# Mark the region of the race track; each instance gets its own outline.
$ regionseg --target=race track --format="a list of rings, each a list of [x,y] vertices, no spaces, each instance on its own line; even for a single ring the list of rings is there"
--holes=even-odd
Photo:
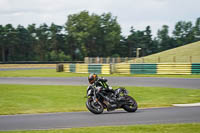
[[[102,126],[123,125],[146,124],[171,123],[185,123],[200,122],[200,107],[171,107],[169,108],[141,109],[140,109],[134,113],[128,113],[122,110],[110,112],[105,111],[102,115],[95,115],[89,112],[67,112],[59,113],[37,114],[9,115],[0,115],[0,131],[13,130],[23,130],[46,129],[71,128],[81,127]],[[195,79],[173,78],[155,78],[133,77],[107,77],[108,81],[111,86],[153,86],[177,88],[200,89],[200,79]],[[54,78],[49,78],[29,77],[31,78],[23,77],[12,77],[7,78],[2,76],[0,79],[0,84],[26,84],[49,85],[88,85],[87,77],[76,77]]]
[[[0,130],[22,130],[45,129],[51,129],[66,128],[85,127],[100,126],[123,125],[147,124],[170,123],[187,123],[200,122],[200,107],[173,107],[169,108],[146,109],[140,109],[134,113],[128,113],[122,110],[111,112],[107,112],[106,110],[103,114],[97,115],[95,115],[89,112],[76,112],[56,113],[42,114],[38,114],[14,115],[0,116]]]
[[[161,87],[180,88],[199,89],[200,89],[200,79],[196,79],[176,78],[162,78],[144,77],[106,77],[108,80],[109,85],[114,86],[142,86],[157,87]],[[9,78],[4,77],[0,77],[0,84],[26,84],[49,85],[79,85],[77,86],[84,85],[88,85],[87,77],[59,77],[55,78],[41,77],[7,77]]]

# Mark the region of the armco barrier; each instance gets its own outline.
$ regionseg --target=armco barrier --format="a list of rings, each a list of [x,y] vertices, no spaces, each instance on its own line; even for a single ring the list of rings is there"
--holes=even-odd
[[[101,74],[111,74],[111,68],[110,64],[102,64],[101,70]]]
[[[193,62],[192,67],[191,73],[194,74],[200,74],[200,63],[194,63]]]
[[[115,73],[124,74],[156,74],[156,64],[127,64],[123,63],[125,64],[115,64],[114,71]]]
[[[175,63],[177,64],[173,63],[161,63],[157,64],[157,74],[191,74],[191,63]]]
[[[85,73],[89,73],[106,74],[116,73],[123,74],[200,74],[200,63],[192,63],[194,64],[188,63],[167,63],[149,64],[132,64],[124,63],[121,63],[117,64],[111,64],[113,65],[107,64],[64,64],[64,68],[63,66],[65,72]]]
[[[130,64],[124,64],[126,63],[122,64],[115,64],[114,67],[114,71],[115,73],[124,74],[130,74]]]
[[[93,65],[94,64],[88,64],[88,72],[91,73],[101,73],[102,65],[101,64],[97,64]]]
[[[64,64],[64,72],[68,72],[83,73],[89,73],[104,74],[110,74],[110,64]]]
[[[157,70],[156,72],[157,68],[157,65],[155,64],[130,64],[130,70],[131,74],[156,74]]]
[[[88,73],[88,64],[76,64],[75,69],[76,69],[75,72],[78,73]]]

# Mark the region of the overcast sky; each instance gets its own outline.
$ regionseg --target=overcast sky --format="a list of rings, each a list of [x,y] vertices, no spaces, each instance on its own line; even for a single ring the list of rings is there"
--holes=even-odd
[[[78,13],[84,10],[101,15],[102,13],[106,13],[111,12],[113,16],[117,16],[117,20],[120,25],[122,29],[122,35],[129,35],[130,27],[133,26],[137,30],[144,30],[146,26],[150,25],[154,36],[160,28],[165,24],[169,26],[171,30],[174,29],[175,23],[181,20],[186,21],[192,21],[194,25],[194,23],[197,18],[200,17],[200,0],[0,0],[0,24],[3,25],[10,23],[16,26],[19,24],[25,26],[34,23],[38,25],[44,23],[51,24],[52,22],[59,25],[63,25],[67,20],[67,15]]]

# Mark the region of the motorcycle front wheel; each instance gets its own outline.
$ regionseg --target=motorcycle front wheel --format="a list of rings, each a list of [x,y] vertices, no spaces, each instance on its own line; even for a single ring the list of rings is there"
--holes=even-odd
[[[124,105],[123,108],[125,111],[130,112],[135,112],[137,110],[138,106],[136,100],[130,96],[126,96],[125,99],[126,97],[127,104]]]
[[[86,106],[90,112],[91,112],[95,114],[101,114],[102,113],[104,109],[102,104],[99,102],[94,102],[92,98],[91,97],[89,98],[88,99],[86,103]]]

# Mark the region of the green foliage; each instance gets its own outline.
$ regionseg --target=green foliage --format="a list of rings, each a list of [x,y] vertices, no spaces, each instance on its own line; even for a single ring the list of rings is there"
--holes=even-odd
[[[70,56],[71,55],[65,55],[63,51],[60,52],[60,50],[57,54],[56,51],[51,51],[49,57],[50,55],[50,60],[53,61],[71,61],[72,60]]]
[[[193,25],[192,27],[192,22],[179,21],[175,26],[175,30],[173,31],[174,39],[175,39],[177,43],[176,45],[179,46],[184,45],[190,43],[195,39]]]
[[[70,60],[74,61],[78,60],[82,60],[86,57],[110,57],[114,56],[129,57],[136,57],[136,48],[142,48],[140,55],[144,56],[148,55],[180,46],[196,41],[200,41],[200,18],[197,19],[194,25],[190,22],[182,21],[177,22],[174,28],[172,36],[169,35],[169,28],[167,25],[163,25],[161,29],[159,29],[157,35],[153,39],[150,25],[146,26],[145,30],[135,30],[132,26],[130,29],[130,34],[126,37],[121,35],[121,27],[117,21],[117,17],[112,15],[111,13],[104,13],[100,15],[94,14],[96,13],[91,14],[87,11],[83,11],[78,13],[69,15],[65,25],[61,26],[53,23],[49,26],[45,23],[38,26],[36,24],[32,24],[25,27],[19,25],[15,28],[10,23],[4,26],[0,25],[0,62],[13,61],[61,61]]]
[[[195,25],[193,29],[194,31],[195,41],[200,41],[200,17],[198,18],[197,19],[195,23]]]
[[[120,42],[120,34],[121,30],[119,25],[117,22],[115,17],[112,17],[111,13],[99,15],[94,14],[90,15],[88,11],[83,11],[78,14],[74,14],[69,16],[65,26],[65,28],[68,34],[68,43],[70,47],[73,60],[78,58],[79,59],[83,59],[83,57],[88,56],[111,56],[115,45]]]
[[[127,37],[127,39],[125,43],[127,47],[128,51],[128,55],[129,57],[133,57],[136,56],[136,50],[137,48],[141,48],[142,50],[141,54],[139,55],[144,56],[150,54],[154,52],[154,46],[155,48],[152,38],[151,30],[150,26],[147,26],[145,30],[143,31],[135,31],[135,30],[132,26],[131,28],[131,32],[130,30],[131,34]]]
[[[113,54],[112,57],[116,57],[114,58],[119,57],[120,57],[119,54]]]

